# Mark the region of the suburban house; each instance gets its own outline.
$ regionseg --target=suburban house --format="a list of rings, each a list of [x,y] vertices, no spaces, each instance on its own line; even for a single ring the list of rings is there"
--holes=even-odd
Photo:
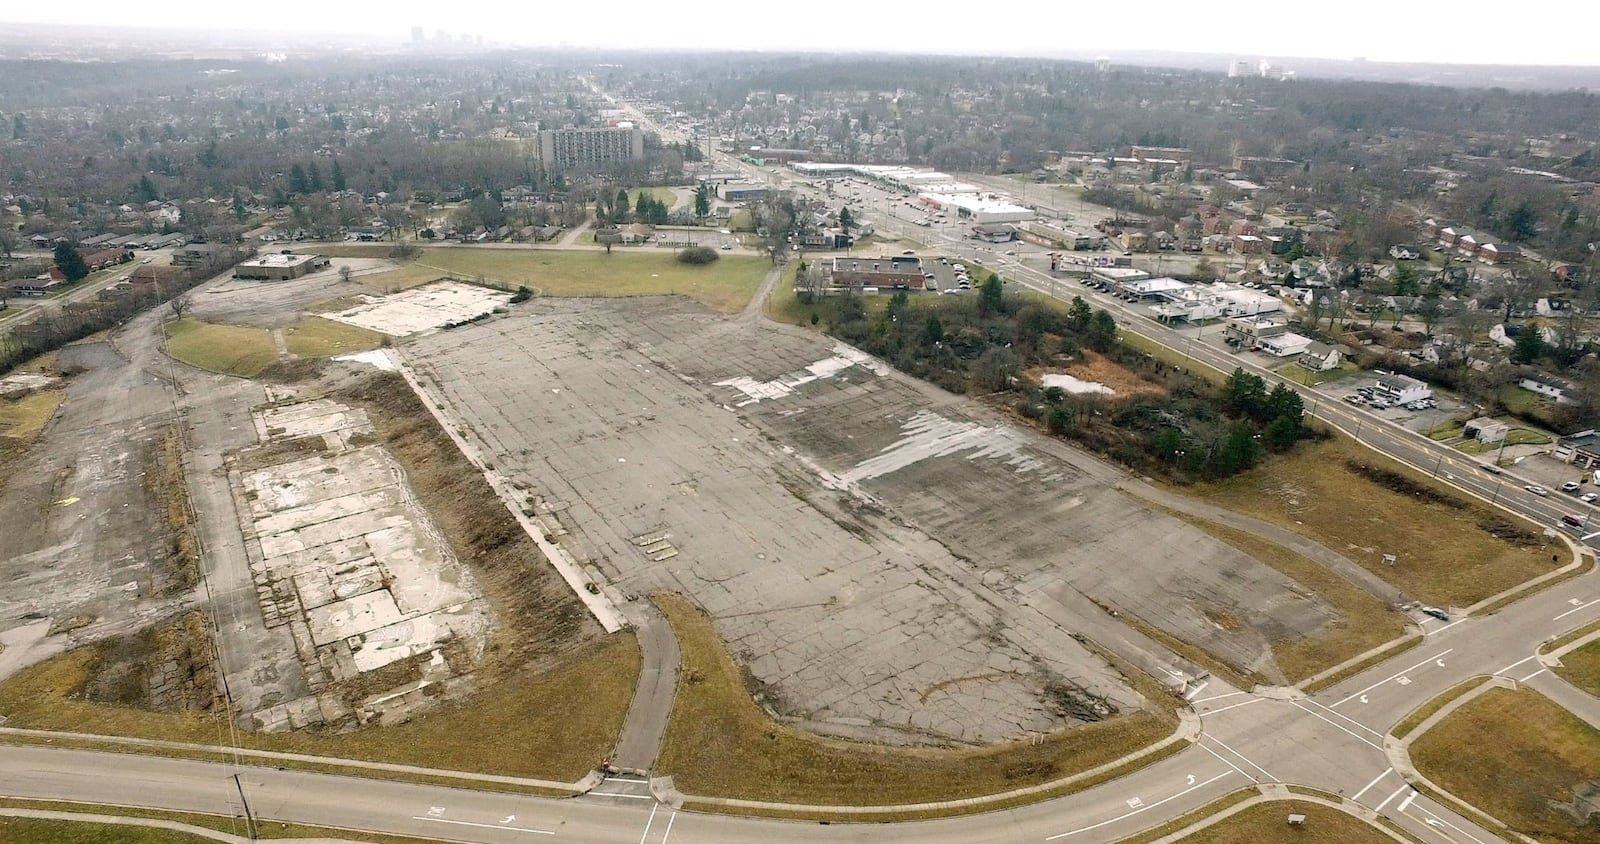
[[[1313,341],[1304,350],[1296,362],[1299,366],[1314,372],[1320,372],[1335,369],[1341,364],[1343,357],[1341,352],[1335,347],[1321,342]]]
[[[1416,260],[1422,258],[1422,252],[1418,247],[1408,244],[1398,244],[1390,247],[1388,254],[1393,258],[1397,260]]]
[[[1576,390],[1576,385],[1563,379],[1542,373],[1530,373],[1520,377],[1516,385],[1522,389],[1551,399],[1559,403],[1568,403],[1572,401],[1570,394]]]
[[[1479,259],[1491,265],[1497,265],[1512,262],[1521,257],[1520,249],[1513,244],[1497,242],[1489,242],[1481,245],[1476,252]]]
[[[1375,392],[1385,398],[1398,404],[1403,404],[1431,397],[1431,386],[1425,382],[1402,374],[1395,373],[1381,376],[1375,386]]]
[[[1588,468],[1600,467],[1600,434],[1591,428],[1561,437],[1553,451],[1553,456],[1566,462]]]
[[[1484,443],[1496,443],[1504,441],[1510,430],[1509,424],[1487,417],[1480,417],[1470,420],[1465,424],[1463,433],[1466,437],[1474,439]]]
[[[1303,353],[1309,348],[1313,341],[1309,338],[1290,331],[1287,331],[1260,339],[1258,345],[1262,351],[1277,357],[1289,357]]]

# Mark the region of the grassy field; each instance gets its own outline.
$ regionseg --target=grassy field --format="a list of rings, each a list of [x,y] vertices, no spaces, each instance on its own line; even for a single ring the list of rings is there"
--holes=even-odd
[[[630,204],[637,203],[639,195],[646,195],[665,204],[669,210],[678,204],[676,193],[669,187],[639,187],[628,190]]]
[[[584,645],[548,671],[524,670],[482,690],[463,703],[444,706],[407,724],[340,734],[309,732],[241,735],[243,747],[395,763],[454,770],[573,781],[594,767],[614,747],[641,663],[637,643],[629,632]],[[228,744],[226,725],[215,719],[187,714],[157,712],[93,703],[80,698],[101,646],[91,644],[26,668],[0,685],[0,707],[10,727],[151,738],[209,744]]]
[[[750,698],[741,669],[732,661],[709,619],[679,595],[659,595],[654,598],[677,632],[682,653],[683,676],[657,767],[660,772],[673,775],[678,788],[690,794],[815,804],[876,805],[909,803],[991,794],[1045,782],[1104,764],[1172,734],[1173,720],[1162,715],[1141,712],[1051,735],[1039,746],[1021,742],[974,750],[899,749],[824,739],[775,723]]]
[[[279,361],[270,332],[264,329],[207,323],[185,318],[166,324],[168,354],[179,361],[206,370],[249,378],[254,377]]]
[[[406,290],[438,279],[448,274],[439,270],[414,263],[406,263],[393,270],[355,277],[355,281],[364,288],[361,292],[385,294]],[[339,309],[324,303],[320,303],[307,309],[324,311]]]
[[[1556,407],[1555,402],[1512,384],[1508,384],[1501,387],[1496,396],[1497,400],[1506,408],[1507,412],[1525,419],[1535,420],[1548,427]]]
[[[18,399],[0,399],[0,436],[23,444],[30,443],[39,436],[66,396],[66,391],[59,389],[47,389],[32,392]]]
[[[1254,805],[1220,822],[1181,839],[1182,844],[1237,844],[1244,841],[1253,844],[1278,844],[1283,841],[1299,844],[1394,844],[1390,836],[1362,820],[1337,809],[1303,801],[1285,800]],[[1288,814],[1302,814],[1307,817],[1304,826],[1290,827],[1286,821]]]
[[[1205,365],[1185,356],[1181,351],[1170,349],[1131,332],[1119,332],[1119,342],[1150,355],[1171,365],[1191,371],[1197,376],[1217,384],[1225,382],[1229,374]]]
[[[1307,369],[1294,362],[1278,368],[1276,372],[1288,379],[1304,385],[1317,385],[1359,374],[1362,370],[1353,363],[1344,362],[1334,369],[1316,372]]]
[[[1272,522],[1302,534],[1345,555],[1414,598],[1439,605],[1466,606],[1551,570],[1568,559],[1561,549],[1536,545],[1520,547],[1490,535],[1485,526],[1507,527],[1510,517],[1441,490],[1444,500],[1430,501],[1387,488],[1350,468],[1347,461],[1397,472],[1428,488],[1437,490],[1422,476],[1340,437],[1268,461],[1258,468],[1221,482],[1193,487],[1190,492],[1214,504]],[[1538,536],[1537,526],[1518,521],[1515,525]],[[1384,553],[1398,556],[1393,567],[1382,560]],[[1557,564],[1550,561],[1553,553],[1561,555]]]
[[[1553,670],[1557,675],[1590,694],[1600,696],[1600,640],[1596,640],[1573,650],[1560,657],[1562,665]]]
[[[1409,753],[1418,770],[1441,787],[1510,825],[1513,829],[1544,842],[1594,842],[1598,838],[1594,826],[1580,827],[1572,817],[1550,804],[1570,801],[1574,785],[1600,776],[1600,732],[1532,690],[1490,689],[1414,740]]]
[[[1291,683],[1301,681],[1402,635],[1405,627],[1405,618],[1386,603],[1315,562],[1293,551],[1240,530],[1199,519],[1184,518],[1207,532],[1275,569],[1330,604],[1337,615],[1317,636],[1272,642],[1273,654],[1279,668]]]
[[[696,266],[677,262],[673,250],[651,249],[645,252],[618,252],[608,255],[601,251],[447,248],[427,249],[416,265],[473,279],[480,278],[509,287],[526,284],[545,296],[629,296],[675,294],[687,295],[720,312],[733,314],[743,308],[772,264],[758,257],[724,255],[710,265]]]
[[[385,335],[370,330],[316,317],[307,317],[284,329],[286,345],[290,353],[302,357],[325,357],[371,350],[380,347]]]
[[[134,826],[90,823],[86,822],[0,817],[0,844],[211,844],[214,839],[175,831]]]

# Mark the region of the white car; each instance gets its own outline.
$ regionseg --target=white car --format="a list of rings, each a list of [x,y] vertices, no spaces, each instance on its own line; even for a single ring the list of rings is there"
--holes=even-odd
[[[1595,493],[1586,493],[1580,496],[1580,498],[1584,503],[1593,504],[1598,500],[1600,500],[1600,496]]]
[[[1549,489],[1539,485],[1531,484],[1524,487],[1525,490],[1533,494],[1540,496],[1548,496],[1550,492]]]

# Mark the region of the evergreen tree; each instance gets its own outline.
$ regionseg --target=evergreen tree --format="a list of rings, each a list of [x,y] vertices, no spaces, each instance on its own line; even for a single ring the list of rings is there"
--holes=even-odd
[[[324,190],[324,186],[322,176],[320,170],[315,161],[310,163],[307,172],[307,184],[310,192],[315,193],[319,193]]]
[[[841,228],[848,234],[855,224],[853,213],[848,206],[841,208],[838,214],[838,221]]]
[[[310,192],[309,189],[306,170],[301,164],[296,163],[291,166],[288,178],[289,184],[289,192],[292,194],[304,194]]]
[[[1523,365],[1531,364],[1543,357],[1546,351],[1545,344],[1538,328],[1531,324],[1522,326],[1520,333],[1516,337],[1510,356],[1511,361],[1516,364]]]
[[[695,217],[703,223],[704,219],[710,214],[711,206],[711,190],[707,183],[702,183],[696,188],[693,207]]]
[[[1095,312],[1088,326],[1087,333],[1087,342],[1090,347],[1101,352],[1109,351],[1116,342],[1118,329],[1115,319],[1106,311],[1102,309]]]
[[[1003,312],[1003,283],[998,275],[993,275],[981,285],[979,305],[981,315],[995,315]]]
[[[1071,301],[1068,313],[1069,322],[1072,328],[1080,332],[1086,330],[1093,316],[1093,310],[1088,303],[1079,296],[1075,295]]]
[[[54,260],[57,267],[69,282],[76,282],[89,275],[90,270],[76,246],[65,242],[56,246],[54,250]]]
[[[147,174],[143,174],[140,178],[136,191],[136,196],[140,202],[147,202],[159,200],[160,196],[159,192]]]
[[[235,190],[232,197],[232,204],[231,209],[233,215],[237,221],[242,222],[248,217],[248,210],[242,194]]]
[[[331,175],[332,189],[337,192],[342,192],[347,190],[347,186],[346,177],[338,160],[334,159],[332,166]]]

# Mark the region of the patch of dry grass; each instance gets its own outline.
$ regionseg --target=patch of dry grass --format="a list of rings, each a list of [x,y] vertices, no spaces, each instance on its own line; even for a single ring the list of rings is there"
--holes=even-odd
[[[1598,840],[1594,826],[1580,826],[1573,817],[1552,805],[1571,801],[1576,784],[1600,777],[1600,732],[1535,691],[1496,688],[1469,702],[1416,739],[1410,747],[1411,758],[1420,772],[1444,789],[1510,825],[1515,830],[1545,842],[1580,843]]]
[[[573,781],[597,765],[615,744],[639,669],[639,651],[632,633],[619,633],[576,649],[550,669],[526,668],[487,685],[461,704],[447,704],[406,724],[344,733],[306,732],[240,735],[242,747],[481,773]],[[29,667],[0,685],[0,710],[11,727],[228,745],[226,725],[217,718],[191,713],[160,712],[86,701],[82,694],[108,644],[82,647]]]
[[[1182,844],[1238,844],[1243,841],[1252,844],[1278,844],[1283,841],[1298,844],[1394,844],[1391,837],[1365,821],[1339,810],[1319,804],[1293,800],[1282,800],[1253,805],[1220,822],[1181,839]],[[1306,816],[1305,825],[1296,827],[1289,826],[1286,821],[1288,814],[1302,814]]]
[[[1175,722],[1165,714],[1139,712],[1055,733],[1037,747],[1026,741],[970,750],[894,748],[825,739],[774,722],[751,700],[741,668],[731,660],[710,619],[679,595],[659,595],[653,598],[676,630],[682,654],[683,675],[657,768],[687,794],[825,805],[895,805],[993,794],[1049,781],[1099,766],[1170,736]]]
[[[765,258],[724,255],[709,265],[687,265],[676,260],[674,250],[649,248],[644,251],[617,251],[609,255],[603,251],[535,249],[482,249],[467,247],[438,247],[427,249],[414,267],[429,267],[470,280],[479,279],[509,289],[525,284],[545,296],[632,296],[678,294],[689,296],[721,313],[736,313],[745,306],[772,265]]]
[[[182,844],[213,840],[170,831],[123,825],[99,824],[87,820],[41,821],[36,833],[17,823],[25,819],[0,817],[0,842],[7,844],[55,844],[59,842],[89,844]],[[90,803],[38,800],[19,798],[0,798],[0,806],[6,807],[87,815],[100,814],[131,818],[166,820],[244,837],[247,832],[245,818],[225,815],[122,806],[101,807]],[[268,821],[258,824],[258,836],[263,839],[340,839],[342,830]],[[417,844],[433,840],[362,832],[360,840],[374,844]],[[157,837],[138,837],[143,829]]]
[[[1600,639],[1577,648],[1560,657],[1562,666],[1552,669],[1556,674],[1589,694],[1600,696]]]
[[[1435,486],[1425,478],[1342,437],[1327,442],[1303,446],[1290,455],[1271,459],[1258,468],[1225,481],[1193,487],[1189,492],[1212,503],[1283,526],[1343,554],[1416,599],[1439,605],[1467,606],[1551,570],[1562,561],[1551,562],[1552,553],[1562,553],[1556,546],[1518,546],[1490,535],[1483,524],[1512,523],[1537,537],[1538,527]],[[1395,472],[1439,493],[1441,500],[1429,501],[1389,489],[1350,469],[1347,459]],[[1384,553],[1399,557],[1392,567],[1382,560]]]
[[[30,444],[40,435],[67,395],[64,389],[45,389],[31,392],[17,399],[0,399],[0,438],[12,440],[23,446]]]
[[[248,378],[254,378],[279,361],[270,332],[264,329],[202,322],[186,318],[166,323],[167,353],[179,361],[201,369]]]
[[[284,329],[285,342],[289,352],[300,357],[328,357],[372,350],[381,347],[385,336],[378,332],[313,316],[304,318]]]
[[[1330,605],[1337,615],[1316,635],[1272,642],[1271,647],[1279,669],[1291,683],[1303,680],[1401,636],[1405,631],[1406,618],[1388,604],[1323,566],[1287,548],[1237,529],[1206,520],[1174,514],[1283,574]]]

